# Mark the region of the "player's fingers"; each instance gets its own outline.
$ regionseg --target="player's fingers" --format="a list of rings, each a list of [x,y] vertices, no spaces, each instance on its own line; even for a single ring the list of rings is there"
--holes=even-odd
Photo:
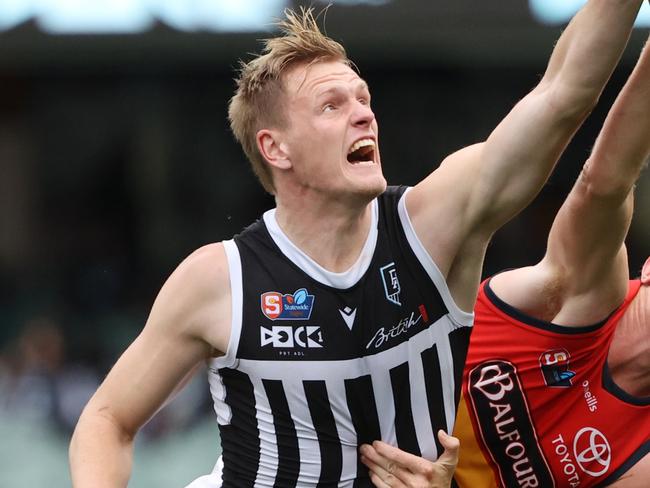
[[[432,462],[388,445],[380,446],[377,441],[371,445],[364,445],[361,450],[362,454],[361,461],[386,484],[393,486],[415,487],[428,486],[432,482],[438,481],[442,482],[441,486],[447,486],[453,472],[443,468],[438,469]],[[411,467],[402,465],[394,459],[396,457],[411,463]],[[387,456],[380,455],[375,446],[385,451]],[[430,486],[439,486],[434,484]]]
[[[460,442],[458,438],[449,435],[442,430],[438,430],[438,438],[444,449],[444,451],[438,459],[439,464],[455,468],[458,462],[459,454]]]
[[[372,476],[373,475],[385,485],[394,488],[398,488],[411,485],[406,484],[410,478],[410,473],[403,467],[394,461],[386,458],[378,454],[376,450],[370,445],[363,445],[360,449],[362,463],[367,466]],[[380,486],[376,482],[375,486]]]
[[[375,487],[380,488],[395,488],[397,487],[386,482],[378,475],[374,472],[370,470],[370,479]]]
[[[383,488],[407,488],[411,486],[403,483],[396,475],[390,473],[383,469],[376,471],[370,470],[370,478],[373,483],[376,487]]]
[[[431,462],[421,457],[408,453],[386,443],[381,441],[374,441],[372,446],[378,455],[383,459],[395,462],[396,464],[405,468],[409,471],[414,473],[418,473],[430,466]]]

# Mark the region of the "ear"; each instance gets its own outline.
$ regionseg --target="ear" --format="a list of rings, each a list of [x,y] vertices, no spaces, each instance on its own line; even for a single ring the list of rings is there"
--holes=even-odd
[[[280,135],[277,131],[266,129],[262,129],[257,132],[256,138],[258,149],[262,155],[270,165],[280,169],[288,169],[291,167],[291,163],[286,146],[281,140]]]
[[[642,284],[646,285],[650,285],[650,256],[645,262],[642,268],[641,276],[641,280]]]

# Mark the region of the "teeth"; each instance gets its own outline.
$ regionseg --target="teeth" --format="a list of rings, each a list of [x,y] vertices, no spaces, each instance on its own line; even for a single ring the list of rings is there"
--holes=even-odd
[[[359,149],[363,147],[370,146],[374,148],[375,144],[375,142],[371,139],[363,139],[358,141],[349,149],[348,154],[350,154]]]

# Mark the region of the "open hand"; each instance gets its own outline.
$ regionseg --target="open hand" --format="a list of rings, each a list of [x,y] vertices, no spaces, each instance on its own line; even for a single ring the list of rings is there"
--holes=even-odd
[[[458,460],[459,442],[457,438],[448,435],[442,429],[438,433],[438,438],[445,450],[435,463],[426,459],[408,453],[381,441],[374,441],[371,445],[365,444],[360,447],[361,461],[370,469],[370,479],[377,488],[449,488]]]

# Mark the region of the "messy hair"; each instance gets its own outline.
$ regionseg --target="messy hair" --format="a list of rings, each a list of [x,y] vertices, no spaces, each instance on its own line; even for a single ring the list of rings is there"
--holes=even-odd
[[[323,60],[335,60],[351,65],[342,45],[322,33],[317,24],[318,18],[325,10],[315,16],[312,8],[300,7],[300,11],[296,12],[290,9],[285,10],[285,19],[276,23],[282,35],[263,40],[262,54],[247,62],[240,62],[240,68],[236,83],[235,95],[230,100],[228,116],[231,129],[243,149],[263,187],[272,195],[275,191],[270,168],[257,148],[256,135],[261,128],[271,126],[279,128],[286,128],[287,118],[283,107],[284,85],[284,76],[290,68],[300,63],[311,63]]]

